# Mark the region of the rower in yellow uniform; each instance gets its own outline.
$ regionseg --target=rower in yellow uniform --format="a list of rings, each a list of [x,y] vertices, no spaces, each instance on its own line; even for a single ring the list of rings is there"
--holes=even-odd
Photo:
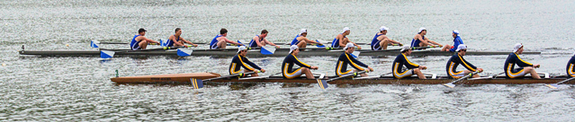
[[[260,72],[265,72],[265,70],[261,68],[252,62],[247,59],[246,56],[248,51],[246,47],[244,46],[240,46],[238,49],[237,55],[233,57],[232,61],[229,68],[229,75],[241,73],[239,72],[241,71],[240,68],[242,67],[244,68],[244,72],[255,72],[255,69],[262,71]],[[253,77],[258,76],[257,72],[253,74],[250,75]]]
[[[507,78],[518,78],[522,77],[528,73],[530,73],[533,79],[541,79],[540,77],[534,69],[540,67],[539,63],[534,65],[521,59],[518,55],[518,54],[522,54],[523,50],[523,45],[520,43],[516,43],[513,49],[513,53],[510,53],[508,57],[505,62],[504,70]],[[516,63],[520,67],[518,68],[514,68]]]
[[[473,65],[464,59],[463,56],[466,54],[467,46],[463,44],[459,44],[456,50],[454,51],[458,52],[458,53],[454,55],[448,60],[446,68],[447,73],[450,78],[452,78],[457,79],[469,74],[470,73],[478,71],[478,72],[482,72],[483,70],[482,68],[478,68]],[[466,68],[468,70],[458,71],[457,72],[457,68],[460,64]],[[476,74],[472,76],[474,77],[478,77],[480,76]]]
[[[291,79],[299,77],[303,74],[305,74],[308,80],[309,79],[315,79],[310,69],[318,69],[318,67],[316,66],[311,66],[302,62],[296,57],[300,51],[297,45],[292,45],[290,48],[290,50],[289,55],[286,56],[282,64],[282,74],[284,78]],[[294,64],[296,64],[300,66],[300,68],[294,69],[293,68]]]
[[[411,54],[412,51],[410,46],[406,45],[404,46],[403,46],[401,50],[401,54],[397,56],[393,63],[392,70],[394,78],[400,79],[402,78],[409,77],[415,74],[420,78],[418,79],[426,79],[426,78],[421,71],[427,69],[427,68],[428,67],[416,64],[415,64],[409,61],[406,56]],[[403,67],[404,66],[408,67],[407,68],[404,72]]]
[[[366,70],[363,68],[367,68],[370,70],[368,71],[373,71],[373,69],[367,65],[359,61],[350,55],[354,52],[355,45],[352,43],[347,43],[345,47],[344,48],[345,52],[341,54],[337,62],[336,67],[336,72],[335,70],[336,75],[341,77],[343,75],[348,74],[352,74],[355,72],[362,71]],[[347,70],[348,63],[351,66],[356,69],[352,72],[352,70]],[[368,74],[365,73],[361,74],[362,77],[366,77],[367,75]]]
[[[567,69],[566,67],[568,77],[575,77],[575,67],[574,69],[575,61],[575,54],[574,54],[569,61],[567,65]]]
[[[362,48],[358,45],[350,41],[346,36],[350,34],[350,30],[349,27],[345,27],[343,30],[343,32],[337,35],[332,42],[331,45],[332,48],[341,48],[346,46],[346,44],[351,43],[359,49],[361,49]]]

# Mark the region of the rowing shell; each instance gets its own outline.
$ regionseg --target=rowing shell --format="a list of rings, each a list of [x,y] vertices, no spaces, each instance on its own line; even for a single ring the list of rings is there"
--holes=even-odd
[[[186,74],[179,74],[157,75],[140,76],[111,78],[112,81],[119,84],[190,84],[190,78],[201,79],[206,79],[218,77],[221,75],[214,73],[190,73]],[[434,79],[419,79],[415,77],[400,79],[395,79],[390,76],[380,76],[380,77],[361,79],[343,78],[328,83],[333,84],[352,84],[350,85],[359,84],[443,84],[448,83],[454,80],[446,77],[438,77]],[[564,76],[559,76],[557,77],[538,79],[527,78],[511,79],[507,79],[503,77],[498,77],[493,79],[489,78],[485,78],[471,79],[459,82],[456,84],[530,84],[543,83],[548,84],[557,82],[568,78]],[[271,77],[255,78],[245,78],[241,79],[233,78],[229,79],[211,80],[210,83],[228,83],[230,82],[251,83],[317,83],[317,80],[305,79],[305,77],[293,79],[284,79],[280,76],[269,76]],[[572,84],[575,82],[569,82]]]

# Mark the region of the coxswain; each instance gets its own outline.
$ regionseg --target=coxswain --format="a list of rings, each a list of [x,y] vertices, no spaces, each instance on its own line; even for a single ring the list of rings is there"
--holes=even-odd
[[[181,38],[182,31],[181,28],[176,28],[175,30],[175,34],[170,36],[169,36],[168,40],[166,44],[167,47],[176,47],[174,46],[181,47],[186,47],[188,46],[184,44],[186,43],[192,45],[195,47],[199,46],[198,45],[186,40],[183,38]]]
[[[292,41],[290,45],[297,45],[299,49],[300,48],[306,48],[306,47],[308,43],[311,44],[313,44],[324,45],[320,43],[315,41],[309,40],[307,37],[307,30],[305,29],[301,29],[300,34],[297,35]]]
[[[483,70],[482,68],[478,68],[473,65],[464,59],[463,56],[466,54],[467,46],[463,44],[460,44],[456,50],[458,53],[452,56],[448,61],[446,65],[446,71],[449,77],[452,78],[456,79],[464,76],[470,74],[468,73],[477,72],[482,72]],[[466,68],[468,70],[458,71],[457,72],[457,68],[460,64]],[[480,77],[478,76],[480,75],[476,74],[472,77]]]
[[[289,53],[284,60],[282,64],[282,74],[284,78],[291,79],[300,77],[303,74],[305,74],[308,80],[309,79],[315,79],[310,69],[318,69],[318,67],[316,66],[311,66],[307,64],[302,62],[296,57],[300,51],[297,45],[293,45],[290,47],[290,51]],[[300,66],[300,68],[294,69],[293,68],[294,64],[296,64]]]
[[[388,28],[384,26],[381,26],[378,33],[376,33],[376,34],[372,40],[371,45],[371,49],[374,50],[386,50],[389,44],[396,44],[402,46],[403,46],[403,44],[397,41],[391,39],[386,36],[387,31],[388,33]]]
[[[256,69],[262,72],[265,72],[265,70],[261,68],[252,62],[247,59],[246,56],[248,51],[246,47],[244,46],[240,46],[238,49],[237,55],[233,57],[232,61],[229,67],[229,75],[241,73],[239,72],[241,71],[240,68],[242,67],[244,68],[244,72],[255,72],[254,74],[251,74],[252,77],[258,76],[258,73],[257,75]]]
[[[575,67],[574,69],[575,61],[575,54],[574,54],[569,61],[567,65],[567,69],[566,67],[568,77],[575,77]]]
[[[415,64],[409,61],[406,56],[411,54],[412,51],[410,46],[408,45],[404,45],[401,50],[401,54],[397,56],[393,63],[392,70],[394,78],[400,79],[402,78],[409,77],[415,74],[420,78],[418,79],[426,79],[421,70],[425,70],[428,67],[416,64]],[[407,68],[404,72],[403,67],[404,66],[408,67]]]
[[[534,69],[540,67],[540,66],[541,65],[537,64],[534,65],[521,59],[518,55],[518,54],[522,54],[523,50],[523,46],[521,43],[517,43],[514,47],[512,53],[510,53],[505,62],[504,66],[504,70],[507,78],[518,78],[522,77],[528,73],[531,74],[532,78],[536,79],[540,79],[540,77]],[[520,67],[519,68],[515,68],[515,64],[516,64]]]
[[[374,71],[372,70],[374,69],[365,64],[359,61],[355,58],[351,56],[355,49],[354,50],[355,46],[353,43],[349,43],[342,49],[346,50],[341,54],[337,62],[335,70],[337,70],[335,72],[337,76],[340,76],[348,74],[352,74],[355,72],[361,71],[365,71],[367,70],[363,68],[367,68],[369,72],[370,71]],[[347,66],[350,65],[356,70],[347,70]],[[362,77],[366,77],[367,75],[366,73],[362,73],[361,75]]]
[[[426,46],[435,47],[443,47],[441,51],[448,51],[448,48],[451,48],[451,46],[447,45],[444,46],[434,41],[430,40],[427,38],[425,36],[427,32],[426,28],[422,27],[421,27],[418,32],[418,34],[416,34],[412,40],[411,45],[411,47],[428,47]]]
[[[224,28],[221,28],[220,33],[219,35],[215,36],[211,42],[210,43],[210,49],[225,49],[228,42],[229,43],[230,43],[242,46],[244,45],[237,42],[234,42],[226,38],[228,30]]]
[[[350,41],[346,36],[350,34],[350,30],[349,27],[344,27],[342,33],[338,34],[334,39],[331,44],[331,47],[334,48],[341,48],[346,46],[346,44],[351,43],[357,47],[359,49],[361,49],[362,48],[358,45]]]
[[[458,52],[455,50],[457,50],[459,45],[462,44],[464,44],[462,40],[459,35],[459,31],[457,30],[453,30],[452,33],[452,37],[454,38],[453,42],[453,46],[449,47],[450,49],[447,51],[454,52]]]
[[[265,37],[267,37],[268,33],[269,33],[266,29],[262,30],[260,35],[255,35],[257,36],[253,37],[249,44],[249,47],[262,47],[267,45],[267,44],[277,47],[275,48],[279,48],[281,47],[267,40]]]
[[[145,37],[146,31],[144,28],[140,28],[137,35],[135,35],[130,43],[130,48],[133,50],[137,50],[146,49],[147,45],[150,44],[157,44],[159,45],[160,43],[156,41],[149,39]]]

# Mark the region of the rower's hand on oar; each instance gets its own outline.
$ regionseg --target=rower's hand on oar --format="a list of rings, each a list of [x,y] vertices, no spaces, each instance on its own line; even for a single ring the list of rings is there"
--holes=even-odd
[[[403,44],[401,43],[399,43],[399,46],[403,46]]]
[[[359,50],[363,49],[358,45],[357,48]]]
[[[280,48],[280,46],[278,45],[274,46],[277,48]]]
[[[267,71],[265,69],[261,69],[260,72],[265,73]]]
[[[368,66],[368,70],[371,71],[369,72],[374,71],[373,68],[369,67]]]
[[[479,73],[483,72],[483,69],[482,68],[478,68],[477,71],[477,72],[481,72]]]
[[[423,70],[426,70],[428,68],[425,66],[420,66],[419,68]]]
[[[532,66],[535,68],[539,68],[540,66],[540,64],[536,64]]]
[[[317,70],[319,68],[316,66],[311,66],[311,69]]]
[[[195,47],[198,47],[198,45],[196,44],[191,44]]]

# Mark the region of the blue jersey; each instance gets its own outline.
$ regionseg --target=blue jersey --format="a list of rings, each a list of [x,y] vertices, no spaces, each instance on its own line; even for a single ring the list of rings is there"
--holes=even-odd
[[[336,75],[341,76],[341,75],[349,73],[349,72],[347,69],[348,64],[350,65],[357,70],[361,71],[366,70],[361,67],[367,67],[365,68],[369,67],[365,64],[352,57],[351,55],[346,52],[342,53],[344,54],[341,54],[337,62],[336,68]]]
[[[420,47],[420,44],[422,40],[418,40],[414,38],[413,40],[412,38],[411,47]],[[423,37],[422,35],[422,39],[425,39],[424,35]]]
[[[140,41],[136,41],[136,38],[140,36],[141,35],[135,35],[130,43],[130,47],[132,50],[136,50],[140,49],[140,48],[139,44],[141,40]]]
[[[460,44],[464,44],[462,40],[459,36],[456,36],[453,41],[454,41],[453,48],[452,48],[448,51],[452,52],[456,52],[455,51],[458,47]]]
[[[296,45],[300,42],[296,39],[302,35],[297,35],[292,41],[290,45],[290,46],[292,45]]]
[[[174,44],[175,43],[171,40],[169,38],[166,44],[167,47],[172,47]],[[176,42],[180,41],[180,37],[177,37],[176,40]],[[174,37],[176,37],[175,34]]]
[[[252,39],[249,44],[249,47],[258,47],[257,42],[256,44],[255,40]],[[258,40],[261,44],[263,40],[263,38],[260,38],[259,35],[255,35],[257,36],[259,40]]]
[[[230,75],[232,74],[236,74],[240,72],[241,71],[240,68],[242,67],[250,71],[254,71],[254,68],[260,70],[261,70],[261,68],[252,62],[250,61],[245,57],[239,55],[235,55],[237,56],[234,56],[230,65],[229,70]]]
[[[516,76],[517,73],[522,72],[524,72],[521,70],[524,70],[523,67],[532,66],[534,65],[530,63],[522,60],[516,53],[510,53],[508,57],[505,62],[504,67],[505,68],[504,70],[507,78],[514,78],[509,76]],[[515,65],[516,64],[521,67],[515,69],[514,67]]]
[[[340,44],[339,46],[339,41],[341,40],[337,39],[337,37],[335,38],[334,39],[331,44],[331,47],[334,48],[341,48]],[[345,36],[344,35],[342,39],[347,37]]]
[[[380,50],[381,48],[381,46],[380,43],[382,41],[377,39],[378,37],[384,35],[382,34],[376,33],[376,34],[372,40],[371,45],[371,49],[374,50]]]
[[[215,36],[211,42],[210,43],[210,49],[215,49],[220,48],[217,46],[218,40],[216,39],[223,36],[220,34],[216,36]]]
[[[462,64],[465,68],[473,72],[475,72],[477,68],[473,65],[465,60],[463,57],[458,54],[455,54],[449,59],[446,66],[446,70],[449,77],[453,78],[457,78],[452,75],[458,73],[457,69],[458,65]]]

